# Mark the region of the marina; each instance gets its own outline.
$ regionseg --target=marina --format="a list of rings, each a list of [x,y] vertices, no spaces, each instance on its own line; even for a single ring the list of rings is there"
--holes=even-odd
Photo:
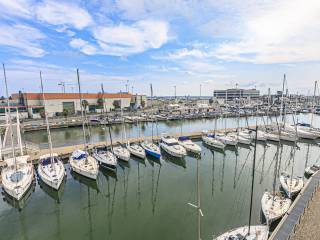
[[[11,231],[2,233],[9,239],[19,239],[23,238],[40,239],[40,233],[31,231],[36,227],[48,233],[48,239],[67,238],[73,236],[79,239],[111,237],[119,239],[131,237],[138,239],[151,237],[157,239],[152,234],[156,233],[159,238],[194,239],[197,235],[198,230],[196,226],[197,216],[193,208],[187,204],[196,201],[196,167],[197,159],[192,153],[181,159],[172,157],[163,152],[160,160],[150,157],[143,159],[132,157],[129,162],[118,161],[117,171],[100,170],[96,182],[71,172],[68,157],[73,150],[81,147],[82,128],[68,128],[51,130],[54,152],[61,154],[65,151],[64,164],[68,176],[59,191],[55,191],[40,182],[32,186],[31,191],[21,202],[13,201],[4,193],[4,201],[0,202],[1,222],[3,227],[12,222],[18,230],[13,235]],[[212,149],[200,141],[203,129],[214,130],[215,120],[181,120],[157,123],[158,132],[168,132],[175,136],[188,135],[201,149],[200,170],[201,208],[204,215],[201,219],[201,239],[210,239],[230,229],[247,224],[249,205],[250,178],[254,147],[241,144],[236,147],[228,147],[222,152],[218,149]],[[291,142],[283,142],[280,146],[275,142],[258,142],[255,177],[255,192],[253,196],[252,223],[257,224],[265,223],[261,210],[260,201],[265,189],[272,191],[276,153],[281,153],[278,174],[285,170],[290,171],[292,166],[294,175],[303,176],[305,167],[319,162],[319,146],[317,140],[300,140],[295,155],[295,164],[292,165],[292,150],[294,146]],[[40,145],[41,155],[47,151],[47,133],[41,130],[36,132],[24,132],[23,139]],[[90,144],[105,144],[106,133],[102,126],[91,126]],[[217,120],[217,131],[224,132],[224,126],[229,131],[236,131],[237,119],[229,118]],[[141,124],[141,135],[151,139],[152,131],[152,123],[145,123],[144,128]],[[127,136],[138,136],[138,125],[126,124]],[[114,125],[111,132],[114,142],[121,141],[121,131]],[[308,121],[310,114],[299,114],[299,122]],[[255,117],[249,117],[247,121],[253,125],[256,121]],[[82,229],[75,233],[70,230],[80,225]],[[239,125],[245,127],[247,120],[242,118]],[[277,190],[281,182],[277,177]],[[160,135],[155,135],[153,139],[158,140]],[[190,129],[199,131],[186,133]],[[38,211],[44,214],[35,216]],[[67,220],[69,228],[64,227]],[[314,116],[316,125],[318,116]],[[46,217],[46,224],[41,220]],[[260,118],[258,123],[263,124]]]

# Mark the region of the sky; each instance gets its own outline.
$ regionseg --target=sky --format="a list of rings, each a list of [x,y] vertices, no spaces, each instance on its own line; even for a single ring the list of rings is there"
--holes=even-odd
[[[92,0],[88,1],[76,0],[43,1],[29,0],[0,0],[0,61],[5,64],[10,93],[21,90],[27,92],[40,92],[39,71],[42,71],[45,92],[62,92],[60,83],[64,81],[67,92],[77,92],[76,69],[79,68],[82,92],[99,92],[103,83],[105,92],[125,91],[128,83],[128,88],[132,93],[150,94],[150,84],[152,84],[154,95],[163,96],[173,95],[175,85],[178,96],[199,95],[201,86],[201,94],[211,96],[214,89],[223,89],[237,86],[244,88],[256,88],[265,94],[270,87],[272,93],[281,90],[283,75],[287,77],[287,87],[290,93],[312,94],[314,81],[319,80],[320,62],[320,0],[198,0]],[[5,96],[3,75],[1,71],[1,85],[0,94]]]

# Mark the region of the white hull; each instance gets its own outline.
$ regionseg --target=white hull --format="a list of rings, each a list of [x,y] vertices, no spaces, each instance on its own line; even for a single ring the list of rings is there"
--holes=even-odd
[[[277,195],[273,196],[273,194],[269,192],[265,192],[262,197],[261,202],[262,210],[267,221],[267,224],[271,224],[274,221],[282,217],[289,209],[291,204],[291,200],[282,196]]]
[[[289,175],[282,173],[280,177],[280,183],[282,187],[285,191],[288,197],[291,198],[300,192],[303,187],[303,182],[302,178],[296,177],[298,178],[291,178]]]
[[[263,240],[267,240],[268,238],[269,231],[268,226],[260,225],[261,226],[257,225],[258,226],[250,226],[250,234],[248,234],[249,229],[248,226],[240,227],[229,231],[215,238],[217,240]]]
[[[246,138],[242,136],[238,135],[240,136],[237,136],[237,138],[238,142],[242,144],[249,145],[251,144],[251,139],[250,138]]]
[[[238,143],[237,139],[236,138],[236,137],[225,135],[218,135],[217,134],[216,139],[221,141],[225,144],[227,145],[236,146]]]
[[[314,165],[310,167],[308,167],[305,169],[305,173],[308,175],[312,175],[316,173],[316,172],[320,170],[320,166],[318,165]]]
[[[9,165],[11,166],[4,167],[1,173],[2,183],[3,188],[6,192],[6,193],[12,197],[17,200],[19,200],[24,196],[31,185],[33,180],[34,174],[33,166],[32,165],[27,163],[27,158],[28,160],[29,156],[22,156],[20,157],[16,157],[16,160],[17,164],[15,168],[15,165]],[[5,159],[7,163],[11,161],[12,162],[15,160],[11,159]],[[16,181],[14,179],[20,179]]]
[[[113,148],[113,152],[116,157],[121,160],[128,162],[130,159],[130,152],[125,148],[121,146],[117,146]]]
[[[136,144],[130,145],[128,144],[127,148],[131,154],[139,158],[144,159],[146,158],[146,154],[144,149],[140,146]]]
[[[72,170],[77,173],[88,178],[96,180],[98,175],[98,165],[96,160],[91,156],[87,156],[87,162],[86,159],[74,160],[72,156],[70,158],[70,165]]]
[[[93,154],[92,156],[94,157],[100,166],[112,169],[116,169],[117,163],[117,159],[115,155],[110,151],[107,150],[103,151],[99,150],[101,151],[96,150]]]
[[[166,152],[170,155],[178,158],[182,158],[186,156],[187,154],[186,155],[186,151],[181,145],[180,148],[176,149],[171,146],[169,146],[164,143],[160,143],[160,147]]]
[[[201,153],[201,147],[198,145],[194,143],[190,140],[185,140],[187,141],[179,141],[179,145],[180,145],[186,149],[187,151],[198,154],[199,153]]]
[[[206,144],[212,147],[220,149],[224,150],[223,149],[225,148],[225,144],[222,142],[212,137],[204,136],[202,136],[202,141]]]
[[[56,190],[58,190],[60,187],[66,174],[65,171],[63,163],[60,161],[56,162],[49,166],[41,166],[39,163],[38,168],[38,173],[41,180],[46,184]]]
[[[280,138],[278,134],[268,133],[265,134],[267,140],[279,142],[280,140]]]

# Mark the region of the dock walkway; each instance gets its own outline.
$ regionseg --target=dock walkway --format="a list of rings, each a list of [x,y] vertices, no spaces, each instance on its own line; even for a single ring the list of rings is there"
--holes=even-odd
[[[299,195],[298,195],[288,212],[283,218],[276,228],[273,232],[269,239],[270,240],[284,240],[295,239],[294,237],[295,231],[297,227],[300,223],[301,219],[305,213],[308,208],[310,202],[319,186],[320,182],[320,171],[319,171],[309,179],[306,185]],[[320,239],[320,235],[319,235],[313,239]],[[319,224],[319,220],[315,224]],[[300,238],[303,239],[310,239],[308,238]],[[320,229],[318,225],[318,230]],[[319,233],[320,234],[320,230]]]

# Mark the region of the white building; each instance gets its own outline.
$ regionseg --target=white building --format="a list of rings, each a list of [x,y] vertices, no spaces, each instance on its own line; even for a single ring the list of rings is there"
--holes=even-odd
[[[82,95],[83,107],[84,105],[87,112],[100,112],[104,110],[109,111],[122,107],[123,108],[129,108],[137,104],[134,101],[133,95],[129,93],[83,93]],[[49,116],[54,116],[61,115],[66,112],[70,115],[72,115],[79,112],[81,109],[78,93],[45,93],[46,107],[46,111]],[[43,102],[42,93],[21,93],[12,94],[12,101],[21,106],[24,106],[28,109],[29,117],[33,118],[40,117],[40,113],[44,106]],[[142,103],[140,100],[138,104]]]

